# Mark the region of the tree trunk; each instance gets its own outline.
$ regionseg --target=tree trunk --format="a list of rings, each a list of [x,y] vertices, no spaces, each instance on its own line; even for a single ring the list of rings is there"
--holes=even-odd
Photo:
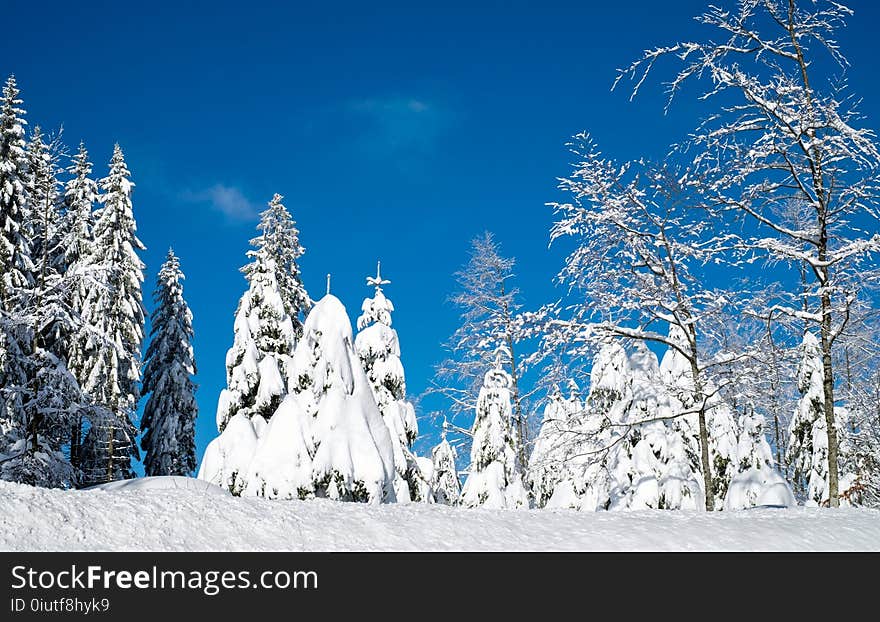
[[[823,293],[821,297],[822,314],[821,333],[821,339],[823,371],[824,413],[826,423],[828,447],[828,485],[829,507],[839,507],[838,474],[838,441],[835,423],[834,402],[834,383],[831,350],[831,303],[829,294]]]
[[[108,452],[107,461],[107,467],[106,482],[110,482],[113,481],[113,457],[114,451],[115,429],[112,425],[109,428]]]
[[[694,404],[700,404],[698,415],[701,465],[703,473],[705,496],[705,509],[708,511],[714,511],[715,507],[714,500],[714,488],[711,471],[711,464],[709,454],[709,442],[706,421],[705,402],[701,384],[699,380],[699,369],[695,360],[691,359],[690,364],[694,382]]]

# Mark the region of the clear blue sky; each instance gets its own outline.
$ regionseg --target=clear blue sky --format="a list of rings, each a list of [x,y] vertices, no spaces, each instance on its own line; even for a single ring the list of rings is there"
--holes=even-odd
[[[194,314],[199,391],[198,458],[215,434],[216,399],[225,382],[224,355],[232,340],[233,313],[246,284],[239,272],[259,212],[277,191],[298,222],[307,251],[301,262],[305,283],[315,298],[323,294],[326,273],[333,273],[333,288],[355,320],[377,258],[392,284],[385,290],[397,307],[393,322],[400,336],[410,393],[421,394],[443,354],[440,345],[456,327],[456,313],[445,300],[454,287],[453,272],[465,261],[470,239],[487,229],[495,232],[504,252],[515,257],[526,304],[534,307],[559,295],[550,282],[564,258],[560,249],[547,250],[550,211],[543,203],[559,198],[555,178],[568,172],[567,138],[588,129],[610,155],[621,158],[657,156],[694,126],[700,108],[684,98],[664,117],[661,88],[655,83],[633,104],[625,91],[609,92],[616,71],[646,48],[706,32],[690,18],[706,7],[703,1],[425,3],[223,2],[42,2],[6,0],[1,7],[0,74],[16,73],[31,125],[63,129],[69,145],[85,140],[98,174],[104,175],[114,141],[123,146],[136,186],[133,199],[147,267],[145,297],[149,309],[156,273],[169,246],[175,247],[187,277],[185,292]],[[840,38],[851,63],[850,84],[865,99],[862,109],[873,127],[880,125],[880,97],[876,77],[876,32],[880,9],[870,0],[853,0],[856,15]]]

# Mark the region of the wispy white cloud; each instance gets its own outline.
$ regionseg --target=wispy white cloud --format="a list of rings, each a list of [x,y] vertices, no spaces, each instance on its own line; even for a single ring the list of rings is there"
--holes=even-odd
[[[393,96],[357,99],[348,103],[348,111],[358,117],[361,144],[368,150],[389,156],[402,156],[425,155],[433,150],[438,140],[450,124],[452,116],[449,109],[435,102],[416,97]]]
[[[219,183],[197,191],[185,191],[182,195],[183,200],[195,203],[207,203],[215,210],[221,213],[231,220],[249,220],[257,217],[260,208],[245,196],[239,188]]]

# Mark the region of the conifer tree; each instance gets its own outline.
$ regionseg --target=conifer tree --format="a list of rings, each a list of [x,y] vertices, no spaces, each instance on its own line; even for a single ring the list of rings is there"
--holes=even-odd
[[[374,296],[363,301],[362,314],[357,321],[358,333],[355,340],[355,348],[366,372],[377,404],[385,422],[389,429],[394,447],[394,459],[396,472],[395,489],[398,502],[422,500],[419,492],[424,479],[411,449],[418,432],[417,423],[413,406],[406,398],[406,386],[403,366],[400,359],[400,348],[397,332],[391,326],[391,312],[395,309],[392,303],[383,293],[382,286],[391,282],[382,278],[378,263],[376,277],[367,277],[367,285],[376,287]]]
[[[90,288],[83,306],[83,320],[95,329],[85,347],[83,387],[93,402],[104,408],[93,412],[90,428],[83,442],[82,462],[85,480],[89,482],[103,482],[133,477],[130,459],[139,455],[136,443],[137,429],[133,419],[139,395],[140,359],[145,313],[142,303],[143,264],[136,251],[145,249],[136,234],[136,224],[132,210],[130,173],[125,163],[123,152],[117,143],[110,164],[109,175],[100,181],[102,205],[97,214],[93,233],[94,241],[89,262],[96,272],[97,286]]]
[[[433,465],[430,486],[435,503],[447,505],[457,505],[461,492],[461,484],[456,466],[457,454],[456,450],[448,441],[446,437],[445,421],[441,436],[441,442],[432,449],[431,460]]]
[[[190,475],[195,468],[195,421],[198,409],[195,397],[196,387],[191,378],[196,372],[192,343],[193,334],[192,315],[183,297],[182,282],[184,277],[174,250],[170,250],[159,272],[154,298],[156,305],[151,324],[151,340],[146,352],[143,388],[143,393],[149,395],[141,423],[145,473],[150,476],[163,475]]]
[[[28,167],[26,153],[24,112],[14,76],[9,76],[3,88],[0,109],[0,457],[7,468],[10,459],[22,453],[26,419],[23,407],[27,399],[28,379],[32,377],[30,365],[33,352],[33,328],[26,315],[25,306],[27,293],[32,284],[33,265],[31,259],[30,239],[27,233],[27,213],[28,201],[26,184]],[[17,474],[4,469],[0,474],[4,479],[17,479]]]
[[[529,507],[528,494],[523,484],[517,462],[516,433],[513,428],[511,398],[513,380],[504,368],[504,355],[499,353],[493,368],[486,373],[476,404],[476,415],[472,430],[471,458],[468,475],[461,493],[461,504],[467,507],[508,508]]]
[[[829,457],[826,428],[823,384],[824,380],[824,370],[819,339],[811,332],[805,332],[801,347],[801,360],[797,373],[797,384],[801,396],[789,425],[789,434],[787,458],[796,492],[809,505],[829,505]],[[846,452],[844,410],[838,407],[834,410],[838,437],[841,441],[838,454],[839,467],[846,464]],[[840,472],[840,490],[846,490],[852,479],[848,473]]]
[[[92,343],[103,337],[94,333],[94,328],[84,321],[89,292],[102,285],[97,278],[101,273],[96,262],[101,259],[92,254],[93,245],[94,207],[98,201],[99,191],[97,183],[91,177],[93,169],[85,145],[81,142],[68,170],[71,177],[65,185],[64,198],[66,211],[65,238],[63,245],[67,275],[71,282],[70,302],[74,317],[78,319],[75,332],[69,335],[66,347],[66,362],[81,387],[86,383],[90,369],[89,353]],[[80,466],[83,424],[88,412],[85,407],[72,417],[69,446],[70,463],[73,469],[78,470]]]
[[[376,503],[395,501],[393,447],[390,433],[375,402],[369,382],[354,348],[350,320],[341,301],[329,294],[314,305],[305,322],[303,334],[294,354],[293,365],[296,375],[291,380],[291,390],[264,429],[258,433],[259,439],[248,471],[244,493],[275,498],[299,498],[322,497],[345,501]],[[206,479],[230,478],[230,450],[223,441],[226,431],[209,446],[211,460],[216,465],[203,474]],[[234,434],[241,437],[242,417],[236,416],[230,420],[230,428],[235,424]]]
[[[14,76],[10,76],[5,83],[0,111],[0,304],[3,310],[11,313],[14,308],[13,299],[25,288],[31,285],[32,266],[30,242],[25,229],[25,220],[28,201],[26,185],[28,166],[26,154],[24,110],[18,107],[22,104]]]
[[[250,418],[259,416],[266,420],[270,419],[287,393],[288,376],[291,372],[291,359],[296,341],[292,320],[286,312],[276,277],[278,271],[265,246],[247,252],[252,261],[242,269],[249,286],[239,302],[234,324],[234,341],[226,356],[227,386],[221,393],[218,403],[217,418],[218,431],[222,432],[230,419],[240,412]]]
[[[291,215],[282,202],[283,196],[276,193],[261,216],[259,225],[260,235],[249,242],[256,248],[265,248],[269,258],[273,260],[276,270],[276,280],[286,314],[290,317],[296,340],[302,335],[303,322],[313,303],[308,294],[302,281],[298,260],[306,251],[299,241],[299,232]]]

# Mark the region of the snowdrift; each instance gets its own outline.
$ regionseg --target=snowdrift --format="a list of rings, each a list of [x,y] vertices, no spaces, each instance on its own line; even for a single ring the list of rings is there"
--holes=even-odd
[[[154,476],[125,480],[120,480],[89,487],[83,490],[124,491],[129,492],[149,490],[153,491],[168,490],[189,490],[207,494],[215,494],[229,497],[229,492],[220,487],[205,481],[183,476]]]
[[[215,493],[213,487],[193,480],[193,485],[178,486],[178,478],[149,478],[110,488],[75,491],[44,489],[0,481],[0,550],[35,551],[72,550],[85,551],[479,551],[536,550],[559,551],[712,551],[880,551],[880,511],[867,509],[767,508],[709,513],[693,511],[657,511],[584,513],[571,510],[505,510],[467,509],[425,504],[398,504],[378,505],[342,503],[326,499],[282,501]]]

